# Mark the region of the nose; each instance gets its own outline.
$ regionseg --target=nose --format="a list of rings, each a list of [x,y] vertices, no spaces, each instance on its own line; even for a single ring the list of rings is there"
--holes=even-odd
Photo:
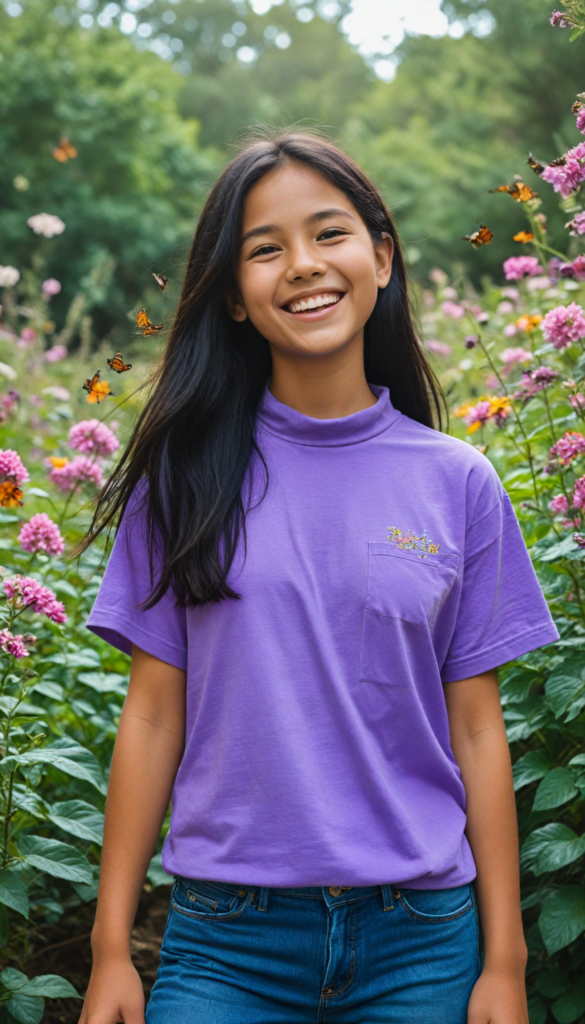
[[[287,281],[292,282],[308,279],[325,274],[327,266],[319,249],[313,245],[305,242],[297,242],[290,252],[290,257],[286,275]]]

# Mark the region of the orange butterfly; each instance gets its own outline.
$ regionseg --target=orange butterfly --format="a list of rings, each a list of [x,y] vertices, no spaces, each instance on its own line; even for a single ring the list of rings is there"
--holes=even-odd
[[[533,190],[522,181],[518,181],[511,185],[500,186],[492,190],[488,190],[492,193],[497,192],[508,193],[516,202],[526,202],[538,196],[538,193]]]
[[[128,371],[132,368],[132,364],[125,364],[123,360],[121,351],[117,351],[112,359],[107,359],[107,363],[110,368],[119,374]]]
[[[97,370],[91,379],[88,378],[82,386],[88,393],[85,400],[91,404],[99,403],[109,396],[114,396],[110,389],[109,383],[105,381],[100,381],[100,370]]]
[[[157,333],[164,329],[164,324],[154,325],[148,317],[144,308],[143,308],[138,311],[136,319],[136,323],[143,337],[155,333]]]
[[[14,507],[18,505],[22,506],[25,503],[22,501],[23,493],[19,486],[13,480],[6,480],[0,483],[0,506],[8,508]]]
[[[485,225],[481,225],[479,229],[470,235],[463,236],[462,240],[469,241],[476,250],[482,245],[486,245],[490,243],[493,238],[493,232]]]
[[[60,140],[58,147],[54,149],[52,154],[55,159],[64,164],[69,159],[75,159],[78,155],[78,151],[71,143],[67,136],[63,136]]]
[[[524,244],[530,243],[534,240],[534,236],[533,232],[522,230],[513,236],[513,241]]]
[[[153,271],[153,276],[156,282],[163,291],[166,289],[169,280],[166,276],[158,274]]]

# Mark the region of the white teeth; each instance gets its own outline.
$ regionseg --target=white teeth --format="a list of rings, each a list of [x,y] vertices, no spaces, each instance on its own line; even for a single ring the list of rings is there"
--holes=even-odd
[[[306,299],[300,299],[289,303],[287,307],[291,312],[296,313],[302,312],[311,309],[319,308],[323,306],[335,304],[340,301],[342,296],[338,293],[326,293],[319,295],[310,297]]]

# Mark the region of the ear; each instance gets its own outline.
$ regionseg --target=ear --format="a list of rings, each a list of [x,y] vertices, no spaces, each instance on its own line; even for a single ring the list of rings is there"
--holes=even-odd
[[[375,247],[376,267],[376,273],[377,283],[379,288],[385,288],[390,281],[394,251],[394,242],[391,236],[387,233],[383,233],[381,243]]]
[[[247,318],[247,312],[238,290],[232,289],[228,295],[227,300],[227,307],[229,316],[236,322],[244,322]]]

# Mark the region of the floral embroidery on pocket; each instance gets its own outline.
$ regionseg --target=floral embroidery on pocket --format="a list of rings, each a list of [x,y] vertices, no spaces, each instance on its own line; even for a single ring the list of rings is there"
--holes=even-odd
[[[413,531],[409,530],[403,531],[396,527],[390,526],[389,529],[388,539],[398,547],[403,550],[414,550],[420,558],[424,558],[429,554],[434,554],[438,553],[440,545],[429,540],[427,530],[423,531],[422,535],[416,535]]]

